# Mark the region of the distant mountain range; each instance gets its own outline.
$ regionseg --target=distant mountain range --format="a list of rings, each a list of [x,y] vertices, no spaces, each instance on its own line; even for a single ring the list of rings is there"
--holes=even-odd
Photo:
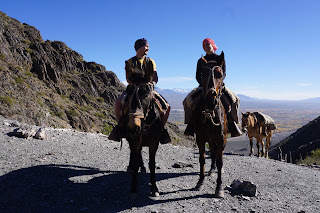
[[[256,108],[265,107],[267,108],[272,106],[273,107],[276,105],[281,108],[286,108],[284,107],[292,106],[302,108],[308,108],[309,110],[310,106],[312,109],[319,106],[316,104],[320,104],[320,97],[301,100],[295,101],[285,100],[281,100],[261,99],[252,97],[241,94],[237,94],[237,95],[240,99],[240,105],[241,105],[246,108],[249,107],[251,108],[258,107]],[[183,109],[183,107],[182,103],[184,99],[187,95],[192,89],[181,89],[177,88],[173,89],[165,89],[157,88],[156,86],[156,91],[158,91],[170,104],[172,109]]]
[[[241,94],[237,94],[237,95],[240,99],[242,101],[256,101],[263,102],[267,101],[276,102],[298,102],[302,103],[300,102],[307,103],[320,103],[320,97],[306,99],[300,100],[280,100],[264,99],[256,98],[248,96]]]
[[[184,99],[191,90],[179,89],[161,89],[156,87],[155,90],[159,92],[169,103],[171,107],[171,109],[183,109],[183,107],[182,103]]]

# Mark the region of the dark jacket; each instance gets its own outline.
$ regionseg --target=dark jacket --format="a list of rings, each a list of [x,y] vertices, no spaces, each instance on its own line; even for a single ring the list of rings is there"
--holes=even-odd
[[[208,61],[216,61],[218,65],[221,65],[222,63],[222,75],[221,75],[217,77],[222,78],[223,81],[226,76],[226,66],[224,58],[224,54],[222,51],[221,55],[217,55],[216,53],[211,54],[213,55],[208,55],[204,56],[204,59]],[[205,63],[202,58],[200,58],[197,63],[196,78],[196,79],[199,84],[199,86],[202,86],[202,76],[203,70],[202,72],[203,63]]]

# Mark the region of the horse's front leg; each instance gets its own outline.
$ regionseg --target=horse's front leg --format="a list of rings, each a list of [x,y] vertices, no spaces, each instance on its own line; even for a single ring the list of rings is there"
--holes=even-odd
[[[149,147],[149,163],[150,175],[151,191],[151,195],[154,197],[158,197],[159,195],[159,191],[156,184],[155,171],[155,158],[159,143],[158,141],[153,140],[153,141]]]
[[[222,176],[223,158],[223,149],[225,149],[221,146],[222,147],[218,147],[216,155],[216,163],[218,171],[217,184],[215,192],[215,197],[219,198],[223,198],[224,196],[224,192],[222,188]]]
[[[260,140],[262,140],[258,137],[257,139],[256,137],[256,141],[257,153],[257,157],[260,157]]]
[[[271,143],[271,133],[269,133],[266,138],[266,144],[265,157],[268,158],[268,150]]]
[[[139,153],[139,165],[140,171],[143,175],[144,174],[146,173],[146,169],[144,165],[141,151],[143,149],[141,149]]]
[[[263,138],[260,139],[261,143],[261,157],[264,157],[265,155],[265,148]]]
[[[144,174],[146,173],[146,169],[144,165],[142,156],[141,151],[141,149],[139,153],[139,158],[138,163],[139,167],[138,172],[140,168],[140,172]],[[127,168],[127,173],[132,173],[133,171],[133,152],[130,152],[130,159],[129,164]]]
[[[139,143],[136,141],[132,141],[129,143],[130,147],[130,164],[129,164],[132,174],[131,186],[130,193],[130,199],[136,199],[137,195],[138,176],[139,164],[139,157],[141,150],[140,146],[139,148]]]
[[[250,142],[250,152],[249,156],[253,155],[254,153],[253,142],[253,138],[251,137],[249,138]]]
[[[211,156],[211,166],[210,170],[208,174],[211,177],[215,176],[214,175],[214,171],[216,168],[216,145],[213,143],[209,143],[210,152]]]
[[[200,172],[200,177],[195,188],[195,190],[197,190],[199,191],[203,189],[203,183],[205,175],[205,167],[204,169],[205,161],[205,141],[201,139],[197,136],[197,138],[196,139],[199,150],[199,154]]]

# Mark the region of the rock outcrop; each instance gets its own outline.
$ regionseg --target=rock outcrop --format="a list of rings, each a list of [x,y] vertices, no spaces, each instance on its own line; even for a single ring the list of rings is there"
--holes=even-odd
[[[0,115],[30,124],[42,126],[65,127],[71,127],[79,130],[88,131],[103,131],[113,125],[114,121],[113,105],[114,101],[125,88],[113,72],[107,71],[105,67],[94,62],[88,62],[83,59],[82,55],[71,49],[64,43],[60,41],[44,41],[39,31],[34,27],[24,23],[23,24],[1,12],[0,13]]]

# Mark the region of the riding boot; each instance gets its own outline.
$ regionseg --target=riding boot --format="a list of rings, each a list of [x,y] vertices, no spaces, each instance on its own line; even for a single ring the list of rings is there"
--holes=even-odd
[[[171,142],[171,139],[169,134],[166,128],[163,128],[160,139],[160,143],[162,144],[166,144]]]
[[[189,125],[188,123],[187,126],[184,132],[184,135],[189,136],[194,136],[194,130],[193,125],[190,121]]]
[[[109,140],[117,141],[120,142],[121,138],[121,130],[119,126],[118,125],[114,126],[114,127],[112,131],[108,137]]]
[[[242,135],[242,133],[240,129],[234,121],[232,123],[231,121],[228,125],[228,129],[231,135],[231,137],[237,137]]]

